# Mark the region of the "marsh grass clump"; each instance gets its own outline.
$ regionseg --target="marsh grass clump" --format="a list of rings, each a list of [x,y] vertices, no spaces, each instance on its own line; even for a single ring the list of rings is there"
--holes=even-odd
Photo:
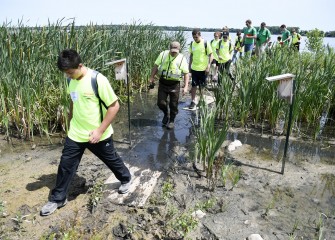
[[[6,217],[7,215],[5,204],[5,202],[1,200],[0,203],[0,219],[2,217]]]
[[[216,169],[217,169],[215,164],[220,164],[215,162],[222,158],[217,158],[217,153],[221,148],[226,138],[227,134],[228,127],[226,122],[222,122],[221,126],[216,126],[216,121],[218,114],[219,109],[214,107],[212,108],[207,105],[203,104],[199,108],[199,119],[200,123],[198,126],[194,125],[196,139],[194,148],[195,156],[195,162],[198,162],[202,164],[208,180],[208,184],[211,189],[215,187],[218,175]]]
[[[168,178],[162,183],[160,191],[158,194],[154,194],[150,196],[149,202],[152,204],[157,205],[164,205],[168,203],[174,195],[175,191],[175,184],[174,184],[172,179],[170,178]]]
[[[234,165],[231,163],[226,163],[228,164],[223,164],[221,170],[221,179],[224,187],[226,187],[228,182],[230,182],[231,186],[230,190],[232,190],[236,185],[240,179],[242,174],[242,170],[238,167]]]
[[[188,233],[192,230],[197,227],[198,223],[198,220],[189,213],[184,213],[182,214],[172,221],[171,222],[170,224],[172,228],[173,229],[179,233],[182,237],[186,237]]]
[[[195,209],[197,210],[201,210],[208,211],[208,210],[213,208],[217,203],[217,199],[215,198],[209,198],[209,199],[202,202],[196,204]]]
[[[163,197],[164,201],[166,201],[172,197],[175,191],[175,187],[174,184],[171,179],[169,179],[163,183],[162,188],[162,199]]]
[[[104,180],[97,180],[94,185],[88,189],[89,198],[88,201],[88,208],[91,213],[95,210],[103,196],[103,193],[105,189],[105,185],[103,181]]]
[[[43,240],[49,240],[60,239],[65,240],[80,239],[101,240],[105,239],[100,235],[100,233],[93,229],[94,230],[87,231],[84,226],[83,221],[83,220],[79,215],[78,211],[75,211],[73,217],[69,219],[66,219],[60,222],[59,225],[52,228],[49,233],[44,234],[40,239]]]
[[[321,174],[321,180],[323,184],[324,182],[324,187],[322,193],[322,197],[326,190],[327,191],[334,197],[335,197],[335,175],[333,174],[328,173],[325,173]]]

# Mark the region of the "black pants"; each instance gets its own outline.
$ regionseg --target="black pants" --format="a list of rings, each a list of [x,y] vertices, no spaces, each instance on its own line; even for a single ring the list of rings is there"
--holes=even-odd
[[[298,43],[294,43],[293,45],[298,52],[300,49],[300,42],[296,42]]]
[[[180,82],[178,81],[163,80],[161,79],[159,83],[158,94],[157,106],[162,110],[165,115],[168,114],[168,105],[167,100],[169,96],[170,120],[172,123],[178,113],[178,106],[180,91]]]
[[[58,169],[56,184],[55,188],[51,192],[50,201],[60,202],[65,200],[68,190],[69,186],[78,167],[85,149],[87,148],[106,164],[109,169],[113,172],[115,176],[122,184],[130,181],[131,177],[130,173],[128,169],[124,164],[122,160],[115,150],[112,138],[107,139],[99,142],[100,143],[93,144],[86,142],[84,143],[76,142],[67,137],[64,146],[62,153],[61,160]]]
[[[219,68],[218,66],[219,73],[218,80],[218,84],[221,84],[223,76],[223,74],[228,74],[228,75],[232,81],[234,79],[230,71],[230,66],[232,61],[230,60],[226,61],[228,62],[223,63],[219,63]]]

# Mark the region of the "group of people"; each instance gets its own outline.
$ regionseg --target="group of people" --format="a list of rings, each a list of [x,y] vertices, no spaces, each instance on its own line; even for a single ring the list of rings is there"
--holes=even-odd
[[[287,45],[292,45],[296,50],[300,50],[301,35],[293,28],[291,32],[287,29],[285,24],[282,24],[280,27],[281,36],[278,37],[276,42],[271,42],[271,34],[270,30],[266,27],[266,23],[262,22],[258,30],[252,26],[252,22],[248,19],[246,22],[246,28],[243,29],[243,36],[241,31],[237,31],[234,46],[234,54],[232,58],[234,63],[236,61],[238,53],[241,57],[243,53],[250,55],[254,54],[257,56],[259,56],[266,52],[266,49],[278,45],[278,46]]]
[[[302,37],[296,30],[294,27],[291,31],[291,32],[287,29],[285,24],[284,24],[280,26],[280,28],[282,35],[277,37],[277,44],[281,45],[285,45],[289,46],[289,45],[293,46],[298,52],[300,49],[300,44]]]
[[[243,38],[241,30],[237,32],[234,44],[232,42],[228,27],[224,27],[221,31],[216,31],[212,40],[208,43],[201,35],[200,29],[196,28],[192,32],[193,41],[190,43],[189,50],[190,55],[188,65],[186,57],[180,51],[180,44],[177,42],[171,42],[169,50],[162,51],[157,58],[154,64],[149,81],[152,88],[154,85],[156,75],[159,81],[157,105],[162,111],[164,115],[162,121],[162,125],[169,129],[174,129],[174,121],[178,111],[178,103],[180,92],[180,82],[184,79],[184,85],[183,94],[188,92],[189,75],[191,75],[191,100],[189,108],[193,110],[196,106],[195,100],[197,88],[201,88],[205,86],[207,77],[212,67],[211,76],[218,81],[219,86],[225,73],[234,82],[234,77],[230,70],[230,64],[236,62],[238,56],[244,55],[249,56],[254,52],[257,57],[265,53],[267,47],[271,45],[271,31],[266,27],[266,23],[262,22],[258,30],[252,26],[252,21],[249,19],[245,21],[246,26],[243,30]],[[292,35],[284,24],[280,28],[282,33],[282,37],[279,45],[292,43],[298,50],[301,37],[293,28]]]
[[[106,77],[83,65],[80,55],[74,49],[66,49],[59,54],[57,63],[59,70],[65,73],[69,79],[68,92],[71,98],[70,111],[70,126],[59,165],[55,186],[50,193],[49,200],[41,209],[41,215],[46,216],[51,214],[59,208],[67,204],[67,195],[70,184],[76,172],[86,147],[103,161],[120,182],[119,193],[124,194],[129,191],[132,176],[114,147],[112,136],[113,130],[111,123],[115,117],[119,109],[118,99]],[[163,113],[162,125],[169,129],[173,129],[176,116],[178,112],[178,104],[181,86],[179,82],[184,81],[184,86],[182,94],[188,93],[189,76],[191,73],[191,101],[188,109],[193,109],[197,106],[195,100],[197,88],[203,88],[206,84],[206,80],[212,64],[219,73],[218,84],[220,84],[223,73],[227,73],[230,79],[234,81],[234,76],[229,72],[230,64],[237,60],[237,54],[251,54],[255,44],[255,54],[258,56],[264,53],[266,48],[270,44],[271,34],[263,21],[258,31],[252,25],[251,20],[247,20],[245,29],[241,32],[237,32],[234,44],[233,44],[227,27],[214,33],[214,38],[209,44],[201,35],[200,29],[196,28],[192,32],[193,40],[189,47],[190,58],[188,62],[184,55],[180,53],[181,47],[179,42],[174,41],[170,43],[170,49],[161,52],[155,61],[149,81],[152,89],[157,74],[159,81],[157,105]],[[299,50],[301,36],[293,29],[291,34],[284,24],[280,28],[282,32],[280,44],[291,44]],[[93,79],[97,88],[95,93],[93,86]],[[234,52],[233,57],[230,56]]]

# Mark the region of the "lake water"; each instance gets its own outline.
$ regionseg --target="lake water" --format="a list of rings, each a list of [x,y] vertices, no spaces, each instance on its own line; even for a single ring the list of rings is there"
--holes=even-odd
[[[202,37],[206,40],[209,41],[211,41],[214,37],[214,32],[201,32]],[[335,48],[335,38],[325,37],[324,39],[324,43],[325,45],[330,44],[328,45],[334,48]],[[307,37],[305,36],[303,36],[301,42],[300,49],[301,51],[308,50],[304,47],[306,47],[306,43]],[[187,44],[189,44],[193,40],[192,36],[191,31],[185,31],[187,39]],[[236,33],[230,33],[231,38],[233,43],[234,43],[236,35]],[[277,37],[280,35],[272,35],[271,37],[271,41],[273,42],[277,40]],[[243,37],[243,34],[242,35]]]

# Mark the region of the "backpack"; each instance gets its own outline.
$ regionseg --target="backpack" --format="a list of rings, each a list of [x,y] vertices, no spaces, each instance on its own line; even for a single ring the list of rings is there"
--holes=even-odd
[[[204,40],[205,53],[207,57],[207,40]],[[191,41],[190,45],[192,49],[192,47],[193,41]],[[212,41],[213,41],[213,40],[212,39]]]
[[[236,47],[237,44],[241,45],[240,46],[240,48],[243,42],[243,38],[241,37],[239,40],[238,37],[235,41],[234,47]]]
[[[98,98],[99,102],[100,118],[101,122],[103,121],[102,104],[106,109],[108,108],[106,104],[102,101],[99,95],[98,90],[97,75],[100,73],[94,70],[93,71],[91,77],[91,85],[94,93],[97,98]],[[67,78],[67,79],[68,87],[72,78]]]

